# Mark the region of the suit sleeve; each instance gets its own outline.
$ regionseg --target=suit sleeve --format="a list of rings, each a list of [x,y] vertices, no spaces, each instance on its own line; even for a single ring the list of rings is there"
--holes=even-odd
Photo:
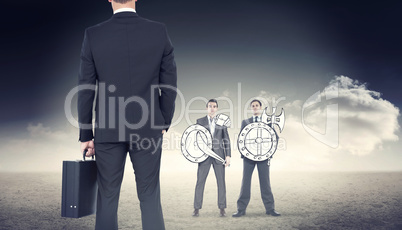
[[[240,133],[242,129],[243,131],[243,129],[246,125],[246,120],[243,120],[242,122],[240,131]]]
[[[176,64],[174,58],[174,49],[172,45],[165,26],[164,27],[165,41],[165,45],[160,67],[159,80],[159,88],[161,91],[160,98],[159,96],[160,107],[164,120],[164,129],[168,129],[171,123],[174,114],[175,106],[175,101],[177,93],[177,73]]]
[[[243,130],[243,128],[247,125],[247,121],[246,123],[247,120],[243,120],[241,126],[240,132]],[[244,157],[240,151],[241,158],[243,158]],[[240,134],[239,132],[239,136]]]
[[[95,96],[95,89],[97,76],[89,41],[88,32],[86,29],[85,33],[80,56],[80,64],[78,78],[78,90],[79,88],[77,103],[79,128],[80,130],[79,137],[79,141],[84,142],[88,141],[93,139],[93,123],[92,125],[93,104]]]
[[[231,156],[231,151],[230,140],[228,132],[226,127],[224,127],[222,131],[223,131],[223,140],[225,151],[226,156],[232,157]]]

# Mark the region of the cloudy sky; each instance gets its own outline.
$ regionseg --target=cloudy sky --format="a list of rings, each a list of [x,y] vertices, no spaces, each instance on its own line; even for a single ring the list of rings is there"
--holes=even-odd
[[[399,14],[402,4],[393,2],[354,4],[349,1],[304,2],[286,1],[275,3],[260,0],[240,1],[176,1],[149,0],[137,2],[137,11],[140,16],[165,23],[174,46],[178,71],[178,86],[182,96],[177,101],[175,120],[177,124],[170,129],[165,141],[164,170],[194,170],[196,166],[184,159],[177,144],[184,129],[198,118],[205,115],[204,108],[204,99],[218,98],[220,110],[231,116],[233,125],[230,131],[233,149],[233,170],[241,170],[241,162],[235,146],[241,120],[251,114],[244,113],[250,99],[257,97],[265,101],[265,106],[272,107],[272,101],[282,98],[278,105],[286,110],[286,127],[280,135],[282,144],[273,159],[272,168],[276,170],[322,170],[341,171],[402,170],[400,109],[402,105],[401,89],[402,85],[402,43],[402,18]],[[78,130],[66,118],[64,108],[65,99],[69,91],[76,85],[80,50],[85,28],[108,19],[113,14],[107,1],[89,0],[75,5],[71,2],[33,1],[2,2],[2,8],[9,12],[1,15],[3,35],[1,39],[1,87],[2,105],[0,137],[0,171],[61,171],[61,161],[79,158]],[[325,124],[336,115],[337,127],[333,129]],[[179,162],[179,167],[169,162]],[[186,111],[192,111],[187,119]],[[76,101],[73,97],[73,109]]]

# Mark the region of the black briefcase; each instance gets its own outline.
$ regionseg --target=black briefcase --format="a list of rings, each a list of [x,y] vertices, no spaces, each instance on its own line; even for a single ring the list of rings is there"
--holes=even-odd
[[[97,191],[98,187],[97,182],[97,170],[96,163],[92,155],[92,160],[85,161],[85,157],[86,151],[84,151],[83,161],[63,161],[62,191],[61,217],[79,218],[85,216],[95,214],[96,210]]]

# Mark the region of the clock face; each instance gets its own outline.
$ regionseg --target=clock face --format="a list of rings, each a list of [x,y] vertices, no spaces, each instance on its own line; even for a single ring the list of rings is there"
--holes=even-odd
[[[241,154],[245,157],[251,160],[256,161],[262,161],[266,160],[272,156],[275,152],[277,148],[278,142],[277,136],[275,130],[271,128],[268,124],[261,122],[254,122],[256,123],[251,123],[244,127],[241,131],[238,138],[238,148]]]
[[[188,127],[184,132],[181,139],[181,151],[185,158],[190,161],[194,163],[198,163],[202,162],[208,158],[208,155],[203,151],[200,148],[197,142],[197,133],[199,134],[204,144],[205,142],[208,148],[212,148],[212,136],[208,130],[204,127],[200,125],[196,124]]]

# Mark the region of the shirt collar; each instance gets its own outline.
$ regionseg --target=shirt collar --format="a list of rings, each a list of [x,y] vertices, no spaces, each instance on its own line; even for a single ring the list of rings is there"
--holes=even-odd
[[[116,10],[115,9],[114,14],[122,12],[132,12],[136,13],[136,10],[133,8],[121,8]]]

